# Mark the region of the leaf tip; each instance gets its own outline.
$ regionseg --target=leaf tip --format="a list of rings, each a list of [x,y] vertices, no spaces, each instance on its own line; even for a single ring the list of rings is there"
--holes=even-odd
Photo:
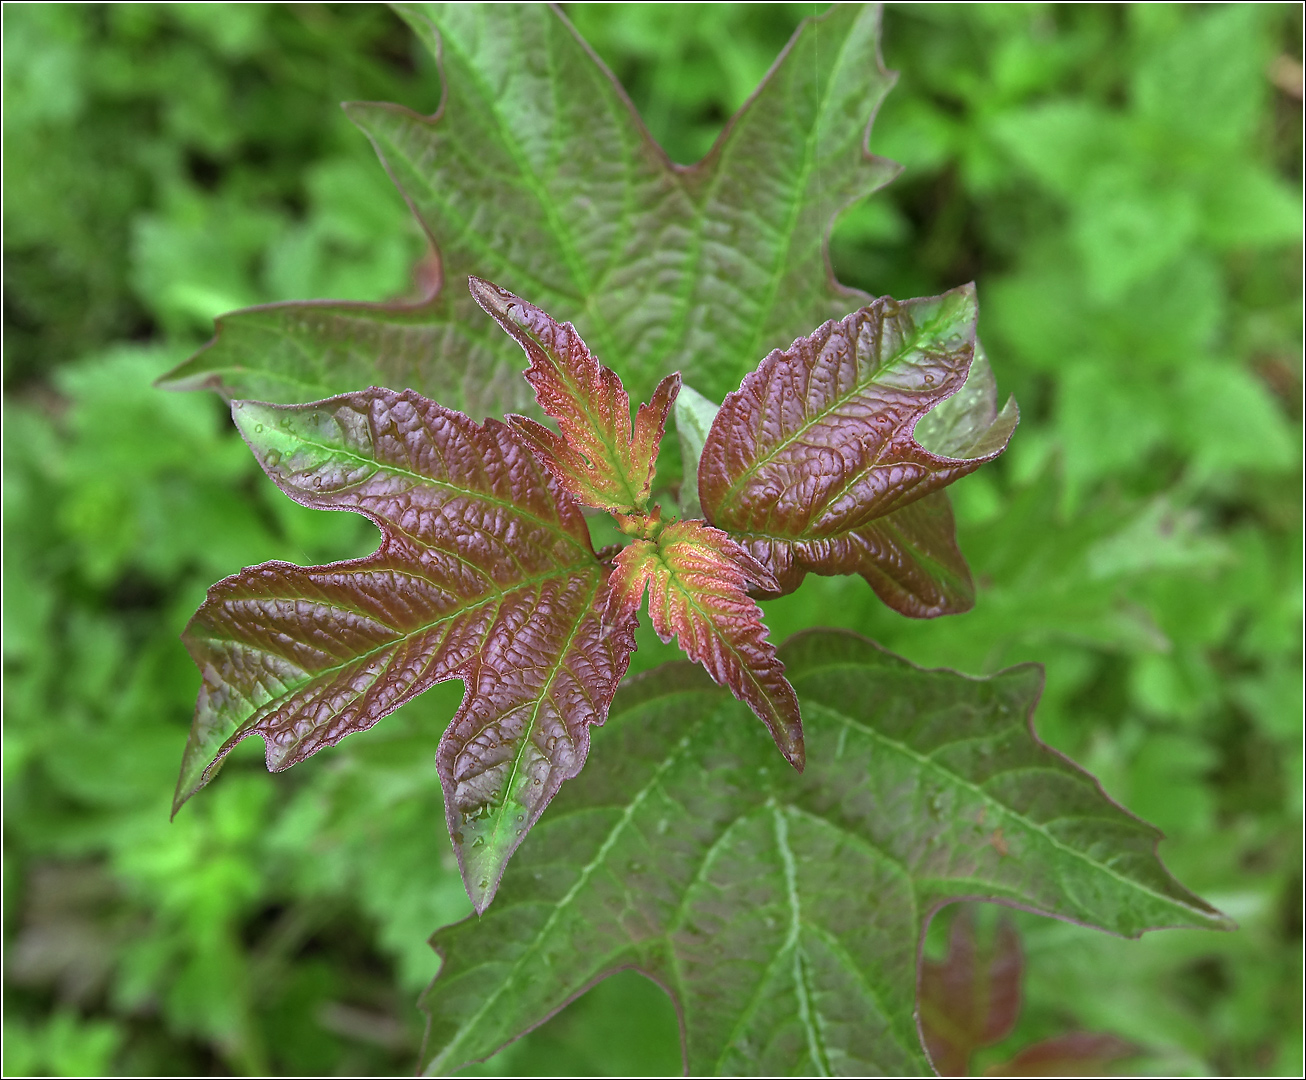
[[[511,292],[486,280],[469,274],[468,286],[471,296],[484,311],[498,321],[510,318],[509,313],[511,305],[524,303],[521,299]]]

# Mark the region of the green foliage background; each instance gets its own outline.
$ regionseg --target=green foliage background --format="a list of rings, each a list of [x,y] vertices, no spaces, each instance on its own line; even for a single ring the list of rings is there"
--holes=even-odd
[[[215,399],[153,391],[150,381],[206,340],[214,315],[237,306],[288,298],[379,299],[418,292],[423,240],[365,142],[335,106],[343,98],[394,100],[429,111],[438,103],[437,75],[396,17],[379,6],[6,5],[4,9],[4,820],[5,1064],[6,1073],[407,1073],[422,1033],[414,997],[437,969],[425,936],[469,910],[444,833],[432,752],[460,688],[443,686],[372,730],[274,779],[248,743],[216,784],[169,825],[168,806],[198,680],[177,635],[212,580],[269,557],[305,562],[364,553],[374,540],[363,521],[295,507],[262,478]],[[953,487],[962,542],[982,589],[972,614],[917,624],[884,609],[860,580],[815,579],[766,611],[776,639],[812,624],[848,626],[919,662],[981,673],[1029,659],[1048,666],[1038,732],[1098,775],[1112,796],[1168,833],[1161,852],[1179,878],[1239,921],[1239,933],[1163,932],[1132,943],[1031,916],[1018,917],[1030,965],[1021,1023],[993,1058],[1072,1027],[1117,1033],[1146,1049],[1130,1067],[1158,1073],[1301,1074],[1301,102],[1285,86],[1302,50],[1298,6],[970,6],[888,9],[885,60],[902,74],[875,127],[872,148],[906,166],[891,188],[843,217],[832,246],[840,278],[878,294],[921,296],[976,279],[983,336],[1002,389],[1017,393],[1024,419],[1007,456]],[[813,5],[577,6],[570,12],[676,161],[697,160]],[[651,983],[618,975],[483,1069],[513,1073],[656,1073],[679,1069],[673,1012]]]

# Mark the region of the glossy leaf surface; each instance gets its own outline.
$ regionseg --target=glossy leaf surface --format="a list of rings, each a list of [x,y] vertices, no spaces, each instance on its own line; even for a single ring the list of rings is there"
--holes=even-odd
[[[825,631],[801,635],[779,651],[803,704],[809,766],[802,774],[781,766],[757,725],[739,723],[741,708],[693,666],[677,663],[650,673],[620,691],[596,761],[563,792],[505,877],[498,901],[486,916],[447,927],[432,938],[445,963],[423,1002],[431,1018],[424,1064],[429,1073],[445,1073],[486,1055],[540,1022],[609,972],[636,966],[669,989],[682,1019],[689,1074],[930,1074],[916,1021],[917,943],[934,909],[959,897],[998,900],[1129,936],[1165,926],[1228,927],[1228,920],[1173,880],[1154,853],[1159,833],[1112,803],[1089,775],[1033,738],[1028,722],[1042,684],[1041,669],[1027,664],[983,680],[917,668],[852,635]]]
[[[382,543],[374,555],[314,569],[269,562],[215,584],[183,636],[204,678],[177,792],[177,807],[209,780],[229,750],[252,733],[264,737],[268,768],[282,770],[384,716],[440,680],[461,678],[467,692],[436,753],[450,830],[470,895],[479,911],[490,901],[507,859],[562,783],[579,772],[588,750],[590,724],[601,722],[633,647],[633,624],[604,628],[593,609],[607,574],[594,555],[581,514],[505,424],[490,420],[483,426],[414,394],[375,389],[314,404],[289,408],[236,401],[232,414],[264,469],[286,494],[308,507],[362,512],[382,529]]]
[[[474,299],[524,350],[531,363],[525,375],[545,413],[558,423],[562,436],[527,417],[511,416],[509,421],[571,495],[584,504],[619,513],[645,512],[667,416],[681,384],[679,374],[668,375],[656,388],[649,403],[639,406],[632,430],[629,396],[616,373],[598,362],[570,323],[559,324],[541,309],[488,282],[472,276],[469,284]]]
[[[644,401],[661,378],[677,369],[704,392],[720,397],[767,352],[867,299],[832,280],[824,253],[830,225],[842,208],[889,182],[898,167],[868,153],[869,123],[893,81],[880,62],[878,15],[873,5],[849,4],[807,21],[706,159],[691,167],[674,166],[651,139],[622,90],[557,9],[542,5],[412,4],[397,8],[439,62],[443,90],[438,111],[428,118],[396,105],[355,103],[348,107],[439,250],[444,280],[437,300],[410,313],[401,341],[376,372],[365,350],[338,348],[337,332],[366,337],[371,317],[387,325],[394,316],[380,309],[291,306],[228,315],[216,341],[176,373],[183,385],[214,385],[230,396],[309,400],[371,384],[382,374],[438,399],[466,406],[500,396],[505,365],[517,363],[509,342],[488,340],[465,288],[469,274],[490,278],[574,324],[598,353],[617,368],[631,392]],[[253,349],[236,329],[251,320],[280,342],[275,349]]]
[[[777,576],[780,594],[794,590],[807,572],[863,575],[885,602],[904,614],[925,617],[965,610],[974,602],[969,573],[955,543],[952,515],[941,488],[1002,453],[1018,418],[1013,400],[997,414],[992,376],[985,361],[968,380],[976,353],[974,288],[969,285],[938,297],[900,302],[885,297],[770,354],[722,404],[699,460],[699,495],[707,520],[735,536]],[[938,407],[944,414],[924,428],[929,448],[913,434],[920,421]]]
[[[637,539],[616,555],[605,609],[611,622],[623,626],[636,612],[648,586],[650,622],[664,642],[675,636],[686,655],[703,666],[718,684],[726,687],[762,720],[786,759],[801,771],[805,759],[799,703],[762,621],[760,608],[746,593],[750,581],[766,588],[776,585],[769,572],[724,533],[692,519],[665,526],[655,540]]]

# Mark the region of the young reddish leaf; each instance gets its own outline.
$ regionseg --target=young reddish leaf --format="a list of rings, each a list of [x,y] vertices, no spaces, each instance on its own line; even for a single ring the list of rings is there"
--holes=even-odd
[[[919,1001],[922,1034],[935,1068],[944,1076],[967,1076],[971,1055],[977,1050],[1000,1042],[1013,1028],[1020,1009],[1023,962],[1018,935],[1008,918],[999,921],[995,939],[984,949],[977,940],[974,916],[969,907],[962,907],[951,923],[948,955],[943,962],[924,960],[920,976]]]
[[[699,521],[678,521],[662,529],[656,539],[637,539],[617,555],[609,582],[605,611],[609,620],[622,626],[636,613],[648,585],[650,620],[664,643],[675,634],[683,651],[707,670],[718,684],[727,687],[763,721],[784,757],[801,772],[805,762],[799,702],[772,645],[758,607],[746,592],[750,580],[769,590],[777,586],[769,572],[724,533]]]
[[[313,508],[359,511],[379,526],[383,539],[377,553],[358,560],[309,569],[272,561],[215,584],[183,636],[204,677],[177,791],[175,809],[212,778],[227,752],[251,733],[264,737],[268,768],[282,770],[384,716],[439,681],[460,677],[467,684],[463,702],[438,747],[437,766],[444,788],[448,825],[470,895],[479,912],[490,902],[509,856],[563,782],[579,773],[588,751],[588,725],[602,722],[633,647],[634,620],[603,626],[594,608],[607,574],[592,551],[584,518],[506,425],[490,420],[483,426],[417,395],[374,389],[309,405],[285,408],[238,400],[232,414],[266,472],[291,498]]]
[[[472,276],[468,283],[474,299],[522,347],[531,363],[525,375],[544,411],[558,423],[562,437],[527,417],[509,416],[509,423],[532,445],[551,472],[573,497],[585,504],[618,513],[637,513],[646,510],[667,415],[680,387],[680,374],[669,375],[656,386],[650,402],[639,407],[632,431],[629,396],[616,373],[599,363],[570,323],[559,324],[544,311],[491,283]]]
[[[951,512],[943,498],[926,499],[1003,451],[1019,417],[1013,400],[997,415],[987,394],[992,380],[986,362],[978,367],[975,386],[966,389],[975,351],[976,302],[972,285],[932,298],[898,302],[885,297],[772,353],[722,403],[699,460],[699,496],[708,520],[740,540],[777,577],[779,594],[794,590],[806,573],[863,575],[885,602],[906,615],[925,617],[968,609],[974,599],[969,574],[955,544]],[[922,418],[958,394],[959,400],[931,430],[935,447],[928,448],[913,434]]]
[[[173,386],[213,385],[232,397],[305,402],[382,381],[463,406],[489,409],[516,350],[486,334],[463,285],[471,273],[494,279],[575,324],[642,400],[665,374],[678,371],[717,401],[768,351],[870,299],[834,281],[825,252],[835,216],[892,179],[898,167],[869,152],[870,123],[894,81],[879,59],[879,6],[846,3],[805,21],[707,157],[689,168],[673,164],[651,138],[623,90],[555,5],[404,4],[395,6],[430,53],[439,74],[439,109],[429,118],[396,105],[351,103],[347,114],[365,132],[439,253],[444,280],[436,300],[411,310],[397,329],[389,311],[362,305],[291,305],[226,315],[221,333],[170,379]],[[382,337],[380,372],[374,354],[354,343]]]

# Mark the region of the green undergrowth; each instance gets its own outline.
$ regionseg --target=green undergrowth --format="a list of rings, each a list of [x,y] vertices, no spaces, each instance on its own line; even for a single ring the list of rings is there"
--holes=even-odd
[[[232,755],[223,781],[170,824],[167,811],[197,682],[177,633],[215,579],[267,558],[308,564],[367,552],[375,533],[352,515],[311,514],[273,492],[213,398],[155,391],[149,383],[205,341],[214,315],[244,304],[318,296],[380,300],[421,290],[424,241],[365,141],[335,106],[350,97],[436,107],[436,77],[398,18],[370,6],[5,6],[5,1071],[16,1073],[408,1073],[422,1038],[416,997],[438,967],[425,937],[470,910],[447,839],[431,755],[460,690],[447,684],[336,751],[272,778],[252,744]],[[1143,1049],[1128,1069],[1168,1075],[1301,1073],[1300,97],[1283,88],[1301,57],[1300,11],[1293,7],[891,7],[885,15],[885,64],[901,74],[876,123],[872,149],[905,165],[901,176],[836,227],[832,258],[840,279],[878,294],[922,297],[975,279],[981,300],[980,332],[1002,388],[1020,399],[1023,423],[1005,458],[953,486],[961,543],[980,587],[972,613],[920,623],[892,614],[859,580],[815,579],[765,610],[775,641],[815,624],[853,629],[918,663],[984,674],[1030,659],[1047,667],[1038,734],[1094,773],[1114,799],[1167,832],[1160,852],[1174,874],[1240,924],[1237,933],[1169,932],[1131,941],[1016,913],[1027,959],[1024,1010],[993,1061],[1071,1028],[1117,1034]],[[812,5],[584,6],[570,12],[676,162],[697,161]],[[565,1075],[665,1073],[680,1061],[673,1010],[657,987],[627,971],[473,1072]],[[633,670],[670,658],[645,626]],[[938,952],[947,910],[926,945]]]

